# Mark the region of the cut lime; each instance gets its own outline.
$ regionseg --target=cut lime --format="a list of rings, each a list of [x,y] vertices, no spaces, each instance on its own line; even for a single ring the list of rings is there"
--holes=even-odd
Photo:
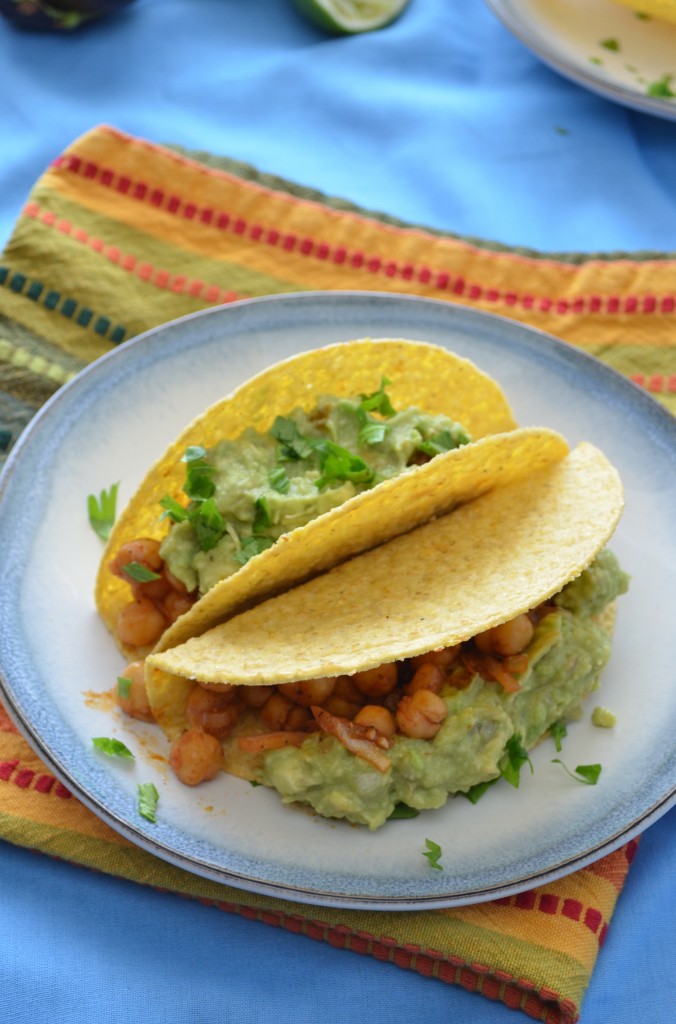
[[[410,0],[291,0],[299,12],[320,27],[328,31],[346,34],[365,32],[383,27],[393,21],[407,5]]]

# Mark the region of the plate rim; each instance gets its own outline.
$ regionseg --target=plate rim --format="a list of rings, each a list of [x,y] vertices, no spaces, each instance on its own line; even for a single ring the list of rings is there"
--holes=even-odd
[[[514,894],[565,876],[609,854],[641,832],[676,804],[676,785],[641,814],[610,836],[548,868],[523,875],[508,882],[451,894],[395,897],[348,895],[309,888],[302,890],[287,884],[254,879],[220,867],[215,867],[159,843],[113,813],[90,796],[84,783],[70,773],[30,721],[26,721],[0,664],[0,687],[10,716],[23,736],[81,802],[116,831],[144,850],[191,873],[235,888],[305,904],[348,909],[411,910],[464,906]],[[661,404],[636,384],[593,356],[548,333],[517,320],[460,303],[414,295],[375,291],[329,291],[285,293],[240,300],[227,305],[198,311],[149,329],[90,364],[52,396],[38,412],[17,441],[0,476],[0,509],[15,466],[26,446],[33,444],[44,422],[72,390],[88,387],[90,375],[104,373],[107,361],[127,358],[128,352],[149,337],[193,320],[252,305],[306,302],[312,305],[327,299],[349,302],[402,302],[437,307],[458,316],[507,324],[518,333],[531,335],[567,362],[590,361],[610,386],[624,390],[632,403],[638,403],[640,414],[657,418],[658,426],[669,430],[676,450],[676,421]]]
[[[554,71],[578,85],[620,105],[668,120],[676,120],[676,101],[672,102],[648,95],[619,82],[614,84],[605,77],[581,64],[569,60],[548,43],[532,28],[527,14],[515,13],[513,7],[520,0],[485,0],[486,5],[514,36]]]

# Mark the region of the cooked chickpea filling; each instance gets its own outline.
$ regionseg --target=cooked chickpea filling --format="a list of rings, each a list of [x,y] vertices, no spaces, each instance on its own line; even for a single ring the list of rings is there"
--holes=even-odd
[[[154,645],[169,625],[191,608],[197,597],[196,592],[188,593],[183,583],[170,572],[160,554],[160,542],[150,538],[139,538],[122,545],[109,565],[109,570],[130,585],[132,600],[120,610],[116,625],[116,632],[119,642],[126,648],[146,648]],[[145,579],[135,578],[139,576],[151,577]]]
[[[254,754],[304,742],[313,731],[335,736],[346,748],[384,772],[390,767],[387,752],[397,736],[426,740],[434,739],[448,714],[442,695],[446,688],[463,689],[477,673],[511,693],[520,689],[518,677],[528,669],[528,648],[538,621],[555,608],[548,604],[475,636],[472,640],[395,663],[389,663],[353,675],[311,679],[271,686],[236,686],[215,683],[195,684],[185,707],[186,729],[172,746],[169,761],[179,780],[191,786],[216,776],[222,757],[221,741],[231,735],[242,715],[255,709],[261,729],[252,735],[240,735],[237,740],[240,751]],[[128,665],[124,674],[132,682],[125,697],[118,696],[118,704],[128,714],[146,720],[153,720],[145,689],[142,660]]]

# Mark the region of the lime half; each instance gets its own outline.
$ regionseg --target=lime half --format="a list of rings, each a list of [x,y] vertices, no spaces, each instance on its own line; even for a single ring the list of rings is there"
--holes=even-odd
[[[292,0],[295,6],[301,14],[320,27],[330,32],[347,34],[364,32],[380,28],[392,22],[408,4],[409,0]]]

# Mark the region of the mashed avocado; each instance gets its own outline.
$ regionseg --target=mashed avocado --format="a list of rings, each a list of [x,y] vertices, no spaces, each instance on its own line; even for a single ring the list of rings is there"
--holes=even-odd
[[[321,398],[312,412],[294,411],[287,417],[278,417],[267,435],[248,429],[236,440],[224,440],[208,450],[195,448],[186,452],[187,480],[184,490],[192,500],[187,510],[169,499],[164,509],[174,523],[160,550],[171,573],[189,588],[203,594],[221,580],[236,572],[249,558],[270,546],[283,534],[305,524],[384,479],[400,475],[414,462],[467,443],[470,439],[462,427],[444,415],[429,416],[412,407],[395,413],[390,405],[382,382],[380,391],[360,399]]]
[[[532,747],[554,722],[574,713],[581,699],[597,687],[600,674],[610,655],[610,643],[607,633],[594,617],[627,588],[628,578],[610,552],[604,550],[592,565],[558,595],[552,611],[540,620],[527,651],[529,658],[528,670],[519,677],[520,691],[508,694],[498,683],[486,682],[477,674],[462,690],[453,685],[454,673],[441,695],[449,713],[433,740],[419,740],[397,735],[388,753],[393,767],[382,773],[351,753],[330,735],[314,734],[300,746],[271,751],[266,755],[262,782],[278,790],[285,803],[299,801],[311,805],[321,816],[342,817],[373,829],[383,825],[399,802],[420,810],[441,807],[452,793],[466,792],[476,785],[500,778],[509,742],[516,736],[526,749]]]

